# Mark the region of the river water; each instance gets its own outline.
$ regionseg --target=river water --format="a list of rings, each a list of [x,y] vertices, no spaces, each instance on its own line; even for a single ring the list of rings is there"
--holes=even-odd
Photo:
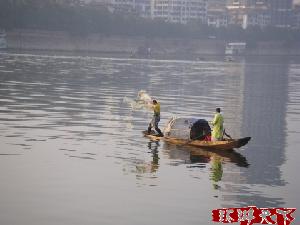
[[[188,61],[146,60],[94,57],[96,56],[67,56],[48,54],[27,54],[1,53],[0,61],[0,225],[69,225],[120,224],[124,225],[211,224],[211,210],[223,207],[243,207],[253,205],[260,207],[300,207],[300,182],[297,178],[300,140],[300,62],[292,59],[282,58],[248,57],[232,62],[216,59],[201,61]],[[185,146],[177,146],[159,142],[153,142],[143,137],[141,131],[145,130],[152,114],[149,110],[137,106],[134,101],[141,89],[161,102],[161,128],[173,116],[197,117],[211,120],[216,107],[222,107],[227,132],[234,137],[252,136],[252,140],[246,146],[229,153],[199,150]],[[294,216],[300,216],[297,211]]]

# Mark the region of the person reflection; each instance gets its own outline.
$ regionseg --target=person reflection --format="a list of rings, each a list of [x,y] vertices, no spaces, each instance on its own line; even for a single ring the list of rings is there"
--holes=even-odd
[[[158,152],[159,142],[157,141],[149,141],[148,143],[148,147],[151,151],[152,155],[151,168],[151,173],[152,173],[156,172],[159,166],[159,159]]]
[[[210,178],[213,182],[213,187],[214,189],[218,189],[221,187],[218,184],[219,181],[221,181],[223,174],[222,158],[218,156],[212,156],[211,159],[211,171]]]
[[[140,174],[145,173],[154,173],[158,170],[159,166],[159,158],[160,160],[158,153],[158,147],[160,146],[159,141],[149,141],[148,144],[148,150],[149,148],[151,155],[152,153],[152,158],[151,162],[145,162],[141,163],[136,166],[137,172],[138,173]]]

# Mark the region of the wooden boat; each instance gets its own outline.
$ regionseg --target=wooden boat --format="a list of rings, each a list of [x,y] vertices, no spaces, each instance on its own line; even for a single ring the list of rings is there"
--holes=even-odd
[[[144,135],[152,140],[161,140],[178,145],[187,146],[193,146],[207,150],[231,150],[235,148],[239,148],[245,145],[250,141],[251,137],[246,137],[238,139],[227,139],[220,141],[209,141],[203,140],[206,135],[211,135],[211,129],[208,121],[204,119],[192,118],[171,118],[164,128],[164,137],[158,137],[153,130],[151,134],[149,134],[145,130],[143,133]],[[224,132],[225,136],[227,134]]]
[[[190,140],[182,139],[171,137],[161,137],[156,134],[153,132],[150,134],[147,133],[147,131],[143,131],[144,136],[152,140],[159,141],[157,140],[162,140],[173,144],[185,146],[185,145],[198,147],[202,149],[209,150],[231,150],[237,148],[239,148],[245,145],[250,141],[251,137],[246,137],[238,139],[228,139],[220,141],[212,141],[194,140]]]

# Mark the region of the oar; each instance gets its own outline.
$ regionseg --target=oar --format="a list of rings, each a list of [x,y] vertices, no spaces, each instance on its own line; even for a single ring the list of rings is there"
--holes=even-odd
[[[233,139],[230,135],[225,132],[225,130],[224,128],[223,135],[224,135],[231,139]]]

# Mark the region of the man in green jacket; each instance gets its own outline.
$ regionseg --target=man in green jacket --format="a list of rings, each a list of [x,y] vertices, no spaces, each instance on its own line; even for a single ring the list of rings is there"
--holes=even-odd
[[[216,108],[216,112],[214,118],[212,122],[213,127],[212,134],[212,141],[218,141],[223,140],[223,133],[224,129],[223,127],[224,119],[221,113],[221,109],[220,108]]]

